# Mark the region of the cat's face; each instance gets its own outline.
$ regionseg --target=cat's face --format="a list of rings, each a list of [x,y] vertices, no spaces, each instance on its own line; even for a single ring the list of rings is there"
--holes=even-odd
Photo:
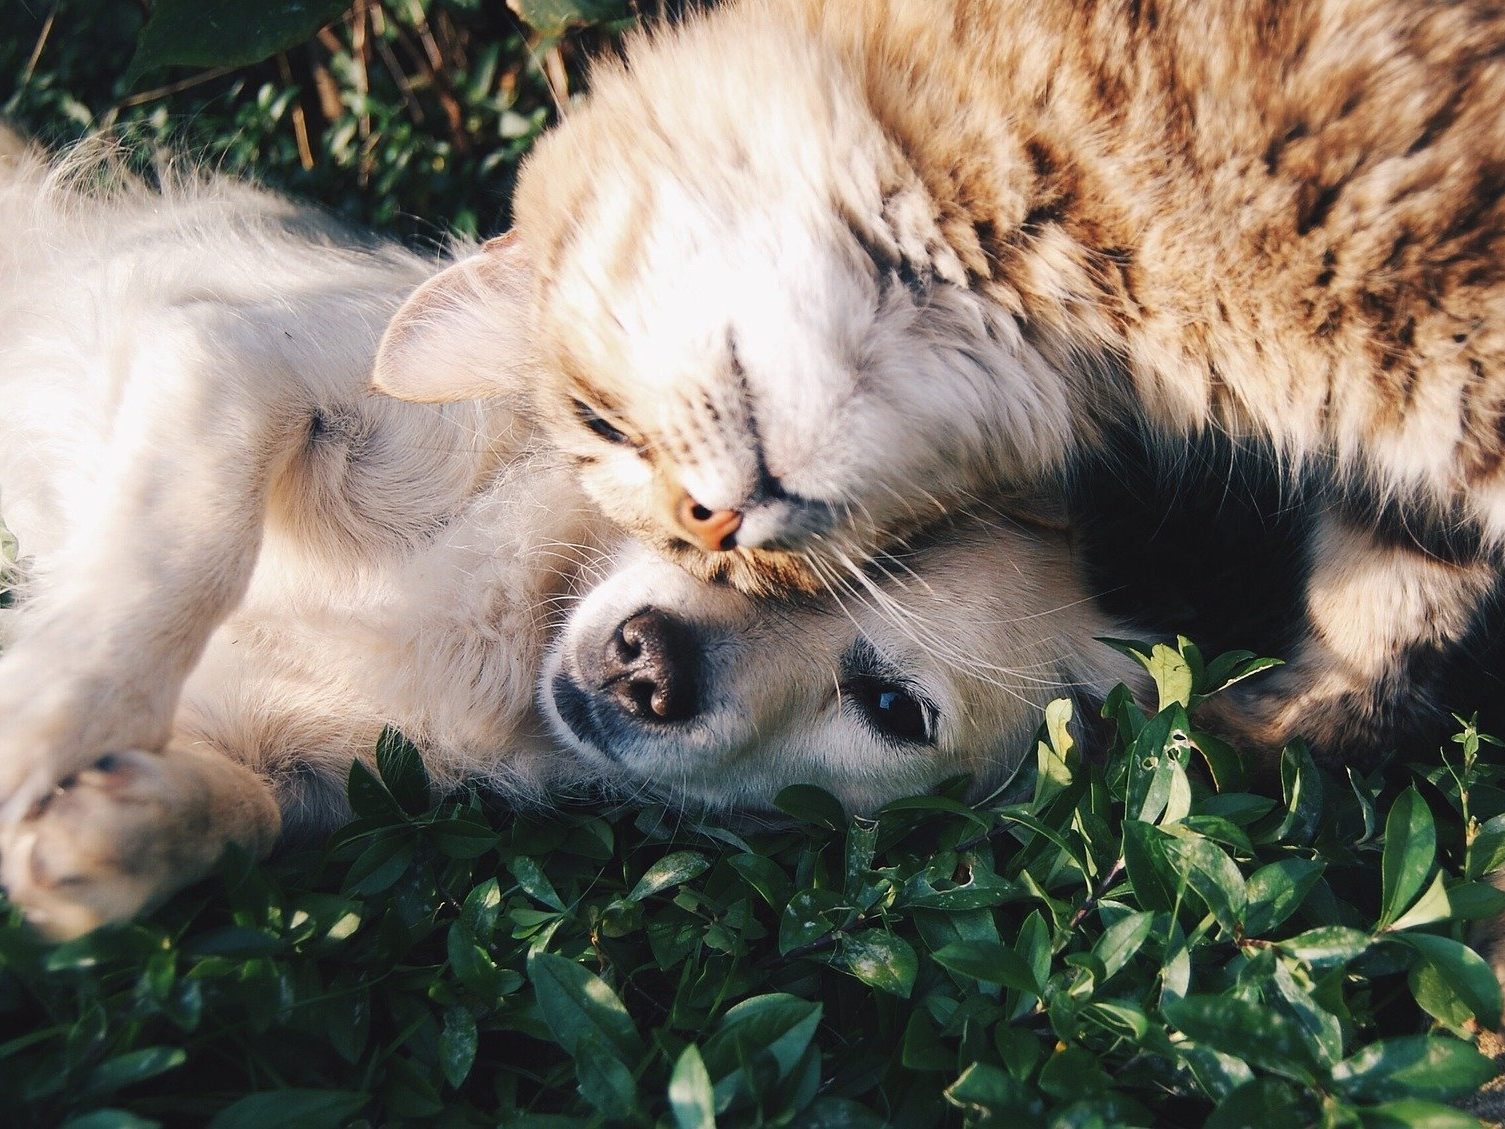
[[[997,324],[991,340],[978,307],[958,288],[936,287],[921,300],[895,276],[883,274],[835,217],[806,229],[785,222],[777,209],[731,219],[677,198],[661,183],[641,220],[654,235],[633,250],[630,283],[605,283],[629,230],[602,231],[600,240],[568,246],[539,288],[540,369],[532,400],[554,443],[574,460],[580,482],[611,518],[699,575],[728,581],[744,591],[820,590],[881,551],[902,548],[907,537],[960,508],[1010,470],[996,452],[996,368],[980,363],[979,352],[1018,356],[1028,351],[1008,324]]]
[[[910,559],[911,573],[844,596],[797,601],[751,598],[725,585],[704,584],[652,554],[631,558],[578,604],[547,658],[540,688],[541,707],[554,733],[614,790],[715,807],[766,808],[783,787],[799,782],[822,785],[855,811],[866,811],[960,773],[973,773],[978,790],[990,789],[1033,753],[1030,740],[1048,700],[1077,691],[1087,701],[1098,700],[1117,678],[1137,676],[1120,657],[1090,637],[1110,627],[1080,596],[1059,543],[1012,529],[974,530],[953,535]]]
[[[752,592],[817,591],[1006,482],[1027,482],[1060,463],[1059,437],[1071,415],[1056,382],[1039,378],[1047,364],[1005,308],[973,293],[969,272],[900,152],[876,129],[851,91],[829,84],[790,86],[791,105],[761,101],[756,123],[694,113],[686,91],[642,90],[610,72],[598,81],[596,102],[577,110],[534,151],[518,187],[516,237],[477,256],[471,279],[398,321],[463,356],[456,364],[437,345],[418,367],[433,372],[485,369],[485,322],[498,311],[528,328],[528,362],[514,365],[515,332],[496,329],[490,365],[525,370],[516,382],[592,497],[615,522],[696,573]],[[419,382],[384,363],[378,383],[407,396]],[[453,394],[486,389],[479,380],[457,381]],[[733,85],[749,67],[745,60],[719,79]],[[624,128],[635,113],[659,128]]]

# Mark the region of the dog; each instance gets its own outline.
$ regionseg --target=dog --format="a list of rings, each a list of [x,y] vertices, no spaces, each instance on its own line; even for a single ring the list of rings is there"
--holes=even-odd
[[[570,460],[545,444],[524,406],[530,351],[515,327],[479,325],[489,351],[474,361],[507,368],[513,387],[441,407],[400,402],[369,391],[378,342],[402,300],[475,250],[425,257],[247,184],[167,166],[138,178],[119,155],[88,148],[53,158],[7,136],[0,164],[0,476],[0,513],[19,544],[18,576],[0,622],[0,880],[13,903],[45,933],[62,938],[138,914],[207,872],[230,844],[262,856],[284,836],[327,830],[344,815],[343,781],[388,725],[417,743],[441,788],[473,780],[521,803],[596,788],[712,807],[764,807],[787,783],[820,783],[857,811],[966,771],[986,790],[1017,769],[1047,702],[1066,693],[1088,705],[1142,671],[1092,638],[1124,630],[1092,603],[1065,529],[1018,525],[980,506],[879,572],[822,596],[766,601],[696,579],[617,534],[577,489]]]

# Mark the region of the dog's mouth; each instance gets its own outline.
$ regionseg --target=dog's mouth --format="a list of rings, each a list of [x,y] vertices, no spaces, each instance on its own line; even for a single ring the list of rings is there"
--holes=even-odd
[[[593,706],[590,695],[566,672],[562,670],[555,674],[550,683],[550,693],[555,711],[568,732],[584,751],[596,754],[615,764],[621,763],[621,758],[613,749]]]

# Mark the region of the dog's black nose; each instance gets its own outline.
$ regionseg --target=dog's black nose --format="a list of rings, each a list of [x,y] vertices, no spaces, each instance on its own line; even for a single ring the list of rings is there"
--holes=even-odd
[[[606,645],[602,670],[604,691],[622,712],[638,720],[662,723],[686,722],[697,714],[699,649],[692,627],[654,607],[630,615],[617,629]]]

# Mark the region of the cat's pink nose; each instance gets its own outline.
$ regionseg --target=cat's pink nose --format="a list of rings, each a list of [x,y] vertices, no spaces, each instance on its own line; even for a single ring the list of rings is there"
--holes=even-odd
[[[736,547],[735,535],[742,524],[743,516],[739,510],[722,510],[714,511],[702,505],[687,493],[683,493],[675,506],[675,515],[682,532],[690,542],[707,552],[728,551]]]

